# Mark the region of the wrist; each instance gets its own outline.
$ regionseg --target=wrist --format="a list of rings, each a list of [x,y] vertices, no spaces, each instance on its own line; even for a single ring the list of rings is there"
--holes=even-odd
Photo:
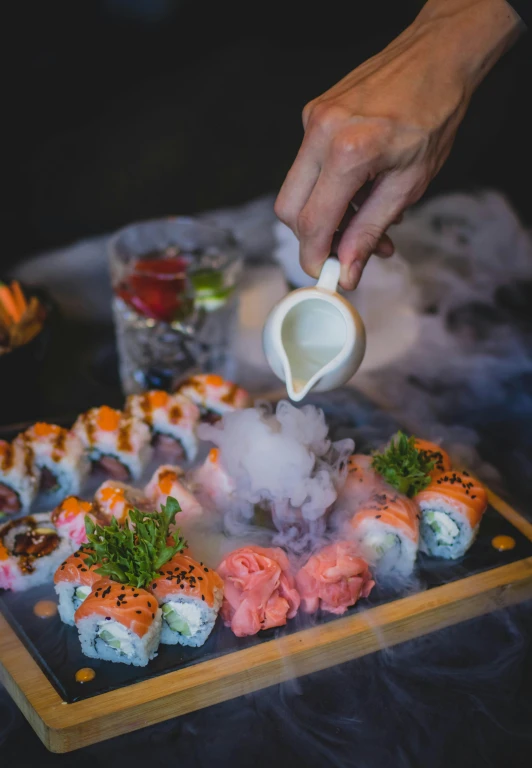
[[[514,43],[524,29],[521,19],[511,6],[504,0],[429,0],[410,28],[414,34],[425,36],[431,40],[431,50],[451,77],[458,77],[470,96],[498,60]]]

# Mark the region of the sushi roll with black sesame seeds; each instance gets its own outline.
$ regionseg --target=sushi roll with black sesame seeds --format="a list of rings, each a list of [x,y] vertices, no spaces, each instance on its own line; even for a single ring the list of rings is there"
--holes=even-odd
[[[213,629],[223,598],[223,581],[215,571],[185,554],[179,553],[163,566],[151,587],[161,607],[163,621],[161,637],[161,644],[177,644],[197,647],[203,645]]]
[[[154,595],[145,589],[122,584],[106,578],[95,583],[91,593],[81,604],[74,614],[75,624],[78,630],[82,652],[89,657],[137,666],[145,666],[156,656],[161,634],[162,614]]]

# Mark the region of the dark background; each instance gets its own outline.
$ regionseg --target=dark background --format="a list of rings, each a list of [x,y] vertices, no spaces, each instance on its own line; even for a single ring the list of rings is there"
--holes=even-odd
[[[2,167],[7,203],[3,203],[0,221],[4,237],[3,268],[29,254],[110,230],[136,219],[171,213],[192,213],[209,208],[242,203],[258,195],[277,190],[296,153],[302,136],[301,107],[369,56],[381,49],[411,21],[423,3],[410,0],[357,0],[316,4],[297,2],[198,2],[194,0],[125,0],[52,2],[18,2],[3,26],[10,42],[4,73],[3,126],[6,130]],[[528,105],[532,61],[529,39],[525,38],[492,72],[477,93],[449,162],[429,192],[489,185],[506,192],[525,221],[530,219],[527,195],[531,127]]]

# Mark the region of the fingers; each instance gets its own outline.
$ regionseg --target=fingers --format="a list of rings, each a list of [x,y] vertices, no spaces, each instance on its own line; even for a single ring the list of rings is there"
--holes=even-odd
[[[304,141],[298,154],[281,188],[274,205],[274,210],[279,219],[285,223],[298,237],[297,222],[300,211],[304,208],[319,177],[320,171],[320,164],[312,152],[308,151]]]
[[[372,253],[388,256],[393,254],[393,244],[385,234],[386,230],[401,214],[408,202],[408,190],[400,174],[388,174],[375,184],[369,196],[351,220],[341,238],[338,250],[338,255],[341,265],[340,285],[347,290],[352,290],[357,286],[364,268]]]
[[[337,174],[334,169],[324,166],[307,202],[301,211],[297,219],[297,232],[300,242],[300,261],[303,268],[310,275],[318,277],[322,266],[331,251],[333,239],[336,231],[344,218],[352,196],[354,187],[363,183],[365,176],[360,177]]]

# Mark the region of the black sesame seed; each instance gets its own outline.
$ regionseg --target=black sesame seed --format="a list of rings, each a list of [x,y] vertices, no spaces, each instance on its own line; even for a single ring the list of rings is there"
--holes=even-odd
[[[142,612],[141,610],[136,610],[136,613],[140,615]]]
[[[152,614],[152,619],[156,618],[155,617],[155,615],[153,612]]]
[[[184,589],[185,584],[184,586],[184,584],[180,584],[180,588],[183,589]]]
[[[209,571],[210,570],[206,567],[205,566],[204,570],[207,574]]]
[[[381,517],[381,515],[376,515],[376,517],[375,515],[376,519],[380,519]]]
[[[157,584],[155,583],[152,584],[152,589],[155,589],[157,586]]]
[[[150,601],[148,601],[147,604],[150,609],[152,606]]]
[[[201,597],[204,602],[205,599],[205,595],[204,597],[203,593]]]

